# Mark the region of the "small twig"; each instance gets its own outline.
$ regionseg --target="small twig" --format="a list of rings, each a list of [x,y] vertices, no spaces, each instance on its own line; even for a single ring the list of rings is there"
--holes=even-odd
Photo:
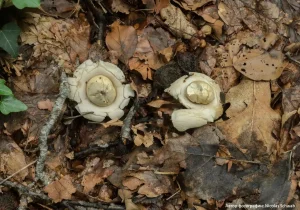
[[[176,182],[178,186],[179,189],[172,195],[165,200],[169,200],[179,193],[181,192],[181,188],[180,185],[176,179]]]
[[[136,99],[134,103],[130,109],[126,117],[123,122],[124,123],[121,130],[121,135],[120,135],[123,142],[127,142],[125,141],[128,140],[132,141],[132,138],[130,134],[131,129],[132,119],[134,116],[136,112],[138,105],[138,100]]]
[[[36,170],[36,178],[37,180],[41,180],[44,184],[44,185],[48,185],[49,183],[48,177],[46,175],[44,171],[45,161],[47,156],[48,148],[47,142],[48,136],[57,119],[60,115],[61,114],[64,103],[69,93],[69,88],[66,74],[62,71],[60,89],[59,95],[52,110],[49,118],[45,125],[42,127],[39,138],[39,145],[40,153],[39,157],[37,161]]]
[[[36,160],[32,162],[20,169],[9,176],[0,182],[0,185],[4,183],[6,181],[13,177],[17,174],[19,173],[30,166],[37,162],[37,160]]]
[[[210,158],[219,159],[231,160],[232,161],[243,162],[247,163],[256,164],[263,165],[263,163],[256,161],[251,161],[238,159],[232,158],[220,157],[212,155],[201,154],[193,153],[187,153],[187,154],[199,156],[210,157]]]
[[[288,57],[286,58],[288,58],[292,61],[296,63],[296,64],[300,66],[300,61],[297,60],[291,57],[289,53],[284,54]]]
[[[0,178],[2,185],[7,187],[12,188],[18,191],[20,195],[27,195],[33,198],[44,200],[49,202],[50,200],[50,198],[41,192],[34,192],[30,190],[27,186],[24,186],[20,184],[6,180],[7,181],[3,182],[3,179]]]

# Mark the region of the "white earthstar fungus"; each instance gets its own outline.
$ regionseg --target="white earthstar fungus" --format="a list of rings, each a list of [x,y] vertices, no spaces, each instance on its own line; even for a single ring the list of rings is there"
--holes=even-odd
[[[218,84],[213,80],[209,77],[205,75],[200,73],[192,72],[189,76],[185,75],[180,78],[173,83],[164,91],[167,92],[171,95],[188,109],[181,109],[173,111],[171,118],[174,126],[178,131],[184,131],[191,128],[201,127],[209,122],[213,122],[214,120],[218,118],[222,115],[223,111],[222,105],[220,99],[220,94],[221,90]]]
[[[123,84],[125,81],[125,77],[121,69],[120,69],[115,65],[107,62],[99,61],[95,63],[90,60],[87,60],[78,67],[74,73],[73,77],[67,79],[69,80],[70,90],[69,98],[77,102],[76,109],[87,119],[97,122],[102,122],[105,118],[107,116],[112,119],[120,119],[124,114],[123,108],[129,103],[131,97],[135,95],[129,84]],[[94,112],[87,115],[88,112]]]

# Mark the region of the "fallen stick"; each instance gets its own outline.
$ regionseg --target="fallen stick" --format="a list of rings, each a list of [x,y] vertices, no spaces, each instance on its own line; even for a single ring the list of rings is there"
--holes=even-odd
[[[45,173],[44,171],[46,156],[47,158],[48,146],[47,141],[49,133],[56,122],[62,111],[63,106],[66,99],[69,93],[69,87],[66,74],[62,71],[60,89],[59,95],[52,110],[49,118],[45,125],[42,127],[39,138],[39,146],[40,154],[37,161],[36,170],[36,180],[38,180],[42,181],[44,185],[48,185],[49,183],[49,179]]]

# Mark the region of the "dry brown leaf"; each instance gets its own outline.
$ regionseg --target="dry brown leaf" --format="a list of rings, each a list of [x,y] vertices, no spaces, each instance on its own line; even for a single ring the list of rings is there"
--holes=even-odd
[[[138,85],[137,85],[132,81],[130,85],[131,85],[132,89],[136,92],[138,98],[139,97],[144,98],[148,96],[151,92],[152,88],[151,84],[147,83],[142,84]]]
[[[122,121],[118,119],[113,119],[107,122],[103,123],[100,124],[102,125],[106,128],[110,127],[111,126],[115,126],[122,127],[123,125],[123,121]]]
[[[149,79],[152,80],[152,73],[151,69],[148,65],[143,63],[139,58],[131,58],[129,61],[128,65],[129,65],[130,70],[135,70],[139,72],[142,76],[143,79],[145,80]]]
[[[219,15],[225,23],[227,25],[231,26],[235,26],[236,29],[238,27],[239,29],[242,28],[242,24],[240,22],[240,13],[236,14],[235,15],[234,11],[225,4],[222,2],[221,1],[218,5],[218,13]]]
[[[132,194],[133,192],[129,190],[125,189],[123,189],[119,188],[118,190],[118,194],[122,200],[123,201],[127,199],[132,198]]]
[[[1,136],[0,145],[0,171],[5,174],[10,175],[25,167],[27,165],[26,163],[25,156],[22,150],[11,138],[7,136],[2,134]],[[27,168],[13,176],[13,180],[14,179],[20,182],[23,181],[28,174],[28,170]]]
[[[98,197],[103,201],[106,202],[110,202],[112,201],[111,196],[112,198],[112,190],[105,184],[103,185],[102,185],[99,191]]]
[[[282,53],[279,51],[264,52],[264,51],[256,49],[252,49],[246,51],[240,52],[237,56],[233,58],[233,64],[234,68],[247,77],[253,80],[273,80],[278,78],[281,74],[283,70],[283,61],[284,57]]]
[[[39,109],[43,110],[47,110],[51,111],[54,105],[55,104],[48,99],[47,99],[43,101],[39,101],[37,105]]]
[[[169,191],[171,186],[171,182],[169,177],[164,175],[156,174],[154,172],[150,171],[143,171],[145,172],[130,173],[129,175],[130,177],[134,177],[140,180],[142,180],[143,184],[143,185],[139,187],[138,192],[140,194],[145,195],[148,197],[156,197],[162,194],[170,192]]]
[[[127,187],[130,190],[136,190],[143,182],[143,181],[137,178],[133,177],[127,177],[123,180],[122,181],[123,186]]]
[[[154,140],[153,134],[149,133],[150,132],[145,132],[144,135],[138,134],[136,129],[132,128],[132,129],[135,134],[134,138],[134,142],[136,146],[141,146],[143,143],[145,147],[148,147],[152,145]]]
[[[72,178],[68,175],[67,175],[58,180],[53,182],[48,185],[44,188],[44,191],[47,192],[49,197],[56,203],[57,203],[63,200],[64,199],[71,199],[71,195],[76,192],[76,188],[73,186],[72,182]]]
[[[135,210],[142,210],[142,209],[138,207],[140,206],[137,206],[137,205],[133,203],[132,199],[125,199],[125,203],[126,209]]]
[[[264,37],[265,38],[260,39],[260,44],[261,48],[265,49],[266,50],[267,50],[275,44],[275,43],[279,38],[280,37],[276,34],[274,33],[270,33],[268,34]]]
[[[111,32],[107,34],[106,39],[106,44],[109,50],[113,50],[118,52],[120,56],[120,58],[119,58],[123,63],[127,64],[128,61],[130,57],[131,58],[134,53],[136,49],[138,39],[136,31],[133,26],[126,26],[120,25],[120,21],[115,21],[111,26]]]
[[[171,102],[159,99],[157,100],[155,100],[148,103],[147,105],[155,108],[159,108],[163,105],[167,104],[171,104]]]
[[[163,8],[160,12],[161,17],[165,20],[165,24],[169,26],[171,31],[178,37],[182,37],[186,39],[191,39],[197,32],[196,27],[189,22],[186,17],[180,9],[171,4],[167,7]]]
[[[159,13],[160,11],[160,10],[168,6],[169,6],[170,2],[170,0],[156,0],[156,5],[154,9],[157,15]]]
[[[57,63],[68,71],[74,70],[75,63],[77,56],[81,62],[86,60],[88,56],[90,45],[89,41],[90,25],[82,14],[76,19],[68,19],[64,20],[47,17],[37,14],[27,13],[27,16],[24,20],[24,25],[21,35],[22,44],[34,45],[34,51],[32,55],[32,59],[28,62],[34,62],[34,59],[41,61],[47,60],[51,56]]]
[[[279,131],[281,119],[280,115],[270,107],[271,95],[270,86],[269,82],[257,82],[249,80],[244,80],[238,85],[229,90],[228,95],[231,101],[227,100],[231,105],[227,112],[232,113],[236,112],[236,114],[231,114],[233,117],[225,121],[217,123],[217,126],[227,138],[227,140],[236,145],[240,150],[253,155],[252,159],[258,158],[258,159],[262,160],[267,157],[268,161],[270,156],[276,154],[276,145],[277,141],[274,137]]]
[[[123,0],[113,0],[112,3],[111,8],[112,6],[112,11],[115,12],[119,12],[127,14],[129,14],[130,6],[126,4]]]
[[[229,89],[238,84],[240,74],[236,71],[235,71],[233,67],[227,67],[225,68],[214,68],[211,76],[219,85],[222,91],[222,92],[227,93]]]
[[[190,10],[193,11],[197,9],[210,2],[212,2],[215,0],[184,0],[180,1],[176,0],[174,1],[180,5],[180,6],[186,10]]]
[[[164,56],[164,60],[168,62],[171,60],[174,54],[173,49],[172,47],[167,47],[169,48],[166,48],[162,50],[159,51],[160,54]]]
[[[97,173],[92,173],[85,175],[84,176],[82,180],[81,184],[84,188],[83,192],[86,193],[90,192],[96,185],[104,181],[104,179],[111,175],[114,171],[110,168],[103,168],[97,171],[100,171]]]

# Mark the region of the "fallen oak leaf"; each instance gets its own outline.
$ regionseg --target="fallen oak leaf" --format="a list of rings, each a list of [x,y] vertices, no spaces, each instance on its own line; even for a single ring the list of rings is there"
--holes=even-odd
[[[76,188],[73,186],[71,177],[68,175],[67,175],[58,180],[53,182],[48,185],[44,188],[44,191],[47,192],[49,197],[56,203],[57,203],[63,200],[64,199],[70,199],[72,194],[76,192]]]
[[[230,89],[228,94],[234,95],[237,97],[231,97],[232,101],[226,101],[232,103],[233,110],[229,109],[230,113],[233,113],[235,109],[238,113],[230,119],[222,122],[217,123],[217,126],[227,138],[232,143],[241,151],[252,156],[251,160],[256,158],[262,161],[267,157],[267,161],[272,161],[276,151],[277,140],[275,139],[273,134],[279,131],[281,120],[280,114],[275,111],[270,107],[271,95],[270,86],[269,82],[259,82],[248,80],[243,80],[240,84]],[[243,90],[251,90],[245,96]],[[238,101],[236,98],[240,99],[240,105],[235,105]],[[242,102],[246,104],[245,107],[241,106]]]

